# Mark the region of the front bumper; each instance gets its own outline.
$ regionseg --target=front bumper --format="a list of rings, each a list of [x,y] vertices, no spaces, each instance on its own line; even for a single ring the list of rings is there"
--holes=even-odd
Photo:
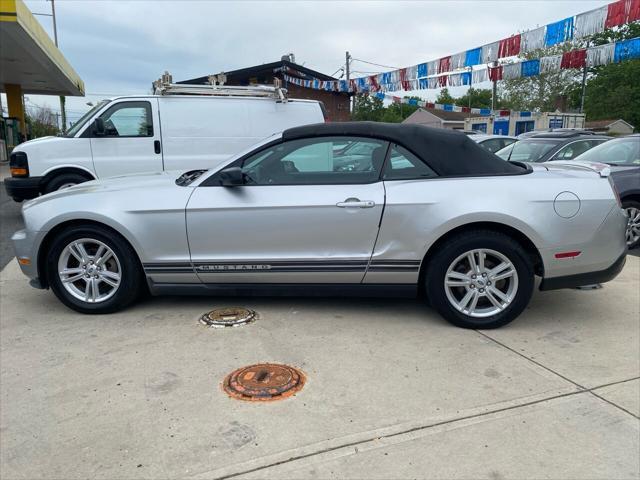
[[[5,187],[7,194],[15,200],[18,201],[35,198],[39,196],[42,177],[9,177],[4,180]]]
[[[13,244],[15,255],[18,260],[21,270],[30,280],[30,284],[37,288],[44,288],[41,281],[38,278],[38,263],[37,246],[41,239],[40,232],[35,232],[24,229],[15,232],[11,238]]]
[[[541,283],[539,288],[543,291],[577,287],[581,286],[590,285],[608,282],[616,277],[622,270],[626,262],[626,257],[627,253],[625,252],[609,267],[603,270],[592,272],[573,275],[549,278],[544,278]]]

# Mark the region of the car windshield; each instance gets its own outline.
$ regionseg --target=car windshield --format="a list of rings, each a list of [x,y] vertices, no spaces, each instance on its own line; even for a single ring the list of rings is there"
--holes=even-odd
[[[70,137],[74,137],[78,132],[85,124],[94,114],[98,110],[111,101],[109,100],[102,100],[95,105],[88,111],[77,121],[71,127],[67,132],[65,136]]]
[[[624,138],[615,139],[597,146],[578,156],[574,160],[604,163],[612,165],[640,165],[640,137],[628,137]]]
[[[558,141],[553,139],[535,140],[523,139],[496,152],[497,155],[505,160],[524,162],[537,162],[551,149],[558,144]]]

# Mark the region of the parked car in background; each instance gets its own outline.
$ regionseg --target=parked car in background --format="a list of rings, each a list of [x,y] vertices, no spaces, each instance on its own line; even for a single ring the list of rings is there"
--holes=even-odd
[[[538,133],[522,139],[496,152],[499,157],[509,161],[528,162],[544,162],[554,160],[570,160],[598,145],[611,139],[611,137],[583,133],[579,131],[564,131],[560,132],[550,132]]]
[[[493,153],[494,153],[501,149],[518,141],[517,137],[502,135],[495,135],[480,134],[476,135],[471,135],[470,138],[477,143],[486,149]]]
[[[629,136],[613,139],[586,152],[575,159],[576,161],[605,163],[611,166],[611,177],[617,189],[622,205],[628,216],[628,223],[626,233],[626,239],[629,249],[640,247],[640,133]]]
[[[530,137],[541,133],[560,132],[570,132],[577,133],[585,135],[595,135],[596,133],[590,130],[582,128],[550,128],[545,130],[533,130],[519,134],[517,138],[521,139]]]
[[[437,311],[455,325],[470,328],[494,328],[510,322],[525,309],[533,293],[535,276],[541,277],[540,289],[548,290],[609,281],[622,270],[626,257],[625,230],[627,221],[604,171],[504,162],[460,133],[418,125],[349,122],[305,126],[286,130],[209,170],[192,170],[181,175],[170,172],[93,181],[29,201],[22,207],[26,227],[12,236],[19,265],[35,287],[50,288],[66,306],[85,313],[107,313],[127,307],[146,287],[154,294],[350,294],[426,296]],[[368,151],[368,169],[335,169],[352,150]]]
[[[268,87],[222,87],[215,90],[210,86],[191,85],[173,89],[177,92],[186,91],[192,94],[154,95],[120,97],[100,102],[75,123],[65,136],[40,138],[20,144],[13,151],[10,157],[11,178],[6,179],[5,185],[8,195],[18,202],[94,179],[136,173],[180,169],[212,168],[247,147],[273,134],[295,126],[323,122],[325,118],[322,104],[317,101],[291,99],[285,102],[278,94],[282,90]],[[207,93],[198,95],[199,87]]]

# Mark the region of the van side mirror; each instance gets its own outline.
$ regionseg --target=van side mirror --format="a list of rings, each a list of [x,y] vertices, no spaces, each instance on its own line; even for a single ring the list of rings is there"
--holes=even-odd
[[[104,136],[105,134],[105,128],[103,119],[98,117],[94,121],[94,134],[97,136]]]
[[[220,171],[219,175],[221,181],[221,185],[229,187],[235,186],[244,185],[244,175],[241,167],[229,167]]]

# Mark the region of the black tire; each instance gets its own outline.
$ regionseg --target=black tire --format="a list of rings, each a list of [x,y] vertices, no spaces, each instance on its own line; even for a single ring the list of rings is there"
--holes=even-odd
[[[60,301],[70,308],[79,312],[89,314],[102,314],[115,312],[125,308],[138,298],[144,283],[144,278],[136,253],[126,240],[111,230],[97,225],[87,225],[85,226],[73,226],[63,231],[51,242],[47,253],[46,273],[49,285]],[[58,274],[58,261],[65,248],[74,240],[82,239],[85,238],[97,240],[103,243],[112,250],[119,262],[121,279],[120,283],[113,296],[99,303],[89,303],[76,298],[66,290]]]
[[[640,202],[633,200],[626,200],[622,202],[622,207],[623,209],[634,208],[640,210]],[[629,250],[640,247],[640,237],[639,239],[632,243],[627,243]]]
[[[432,306],[447,320],[451,323],[462,328],[479,329],[490,329],[499,327],[507,324],[516,318],[527,306],[531,298],[534,286],[534,271],[532,263],[525,250],[520,243],[505,234],[488,230],[477,230],[463,233],[449,239],[434,255],[427,266],[425,281],[425,289]],[[518,280],[517,289],[511,303],[501,311],[488,317],[480,318],[466,314],[455,308],[447,296],[445,285],[445,276],[450,265],[460,256],[474,249],[489,249],[504,255],[511,263],[516,271]]]
[[[90,180],[82,175],[75,173],[64,173],[54,177],[47,182],[43,190],[45,194],[53,192],[67,186],[79,184]]]

